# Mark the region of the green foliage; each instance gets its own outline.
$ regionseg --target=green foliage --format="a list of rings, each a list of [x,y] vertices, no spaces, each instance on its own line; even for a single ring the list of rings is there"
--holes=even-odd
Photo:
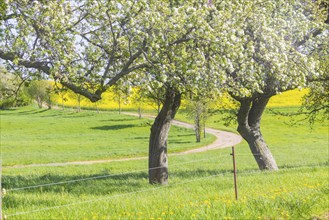
[[[131,91],[131,87],[129,84],[128,80],[124,80],[126,79],[124,78],[120,80],[115,84],[111,87],[111,92],[112,92],[114,96],[112,97],[118,104],[119,115],[121,112],[121,105],[123,104],[127,104],[128,100],[128,98],[130,95]]]
[[[43,103],[46,103],[49,109],[50,108],[51,108],[50,94],[52,91],[52,86],[50,82],[46,81],[39,80],[35,80],[30,82],[28,88],[27,86],[27,91],[28,95],[38,103],[39,108],[41,108],[43,107]]]
[[[195,96],[191,95],[193,96],[188,99],[186,106],[185,111],[188,115],[194,122],[194,125],[196,137],[196,141],[200,143],[201,137],[201,133],[204,128],[204,137],[206,137],[205,130],[206,122],[208,118],[210,115],[209,107],[210,103],[210,98],[203,95]]]
[[[329,53],[328,55],[329,47],[329,36],[323,36],[327,41],[327,43],[321,45],[321,48],[315,48],[312,54],[315,58],[319,59],[320,63],[319,71],[324,72],[322,76],[317,79],[312,80],[309,85],[311,91],[304,97],[303,104],[301,111],[305,113],[311,124],[319,117],[323,116],[324,119],[329,119]]]
[[[3,67],[0,67],[0,109],[5,109],[13,107],[22,106],[29,104],[30,100],[27,95],[24,88],[25,86],[24,81],[21,81],[18,77],[4,69]]]

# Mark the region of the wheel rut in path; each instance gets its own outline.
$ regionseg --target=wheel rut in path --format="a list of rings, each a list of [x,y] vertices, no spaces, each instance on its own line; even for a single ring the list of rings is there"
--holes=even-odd
[[[223,148],[230,147],[238,144],[242,141],[242,137],[240,135],[230,132],[218,130],[210,128],[206,128],[206,133],[214,135],[216,138],[216,140],[210,144],[199,148],[184,151],[176,153],[170,153],[169,155],[183,155],[197,153]],[[76,161],[57,163],[35,164],[21,165],[7,166],[3,167],[14,168],[37,167],[57,166],[80,165],[84,165],[104,163],[115,162],[125,161],[140,160],[148,159],[148,156],[143,156],[139,157],[131,157],[127,158],[109,159],[100,160],[80,161]],[[176,120],[172,120],[172,125],[193,129],[194,125]],[[123,114],[134,116],[138,116],[137,114],[125,112]],[[155,116],[150,115],[146,115],[143,117],[150,118],[155,118]]]

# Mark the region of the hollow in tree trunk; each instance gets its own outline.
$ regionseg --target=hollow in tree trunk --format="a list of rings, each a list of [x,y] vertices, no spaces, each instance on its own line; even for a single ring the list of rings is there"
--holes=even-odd
[[[170,128],[171,122],[179,108],[181,100],[181,94],[170,88],[168,88],[166,94],[165,100],[162,107],[151,128],[151,131],[149,145],[149,184],[168,184],[168,164],[167,145],[167,141]]]
[[[239,100],[240,104],[240,108],[238,114],[238,131],[242,137],[246,140],[255,159],[258,165],[260,170],[278,170],[278,167],[274,158],[264,139],[260,130],[260,123],[262,115],[270,98],[266,97],[259,97],[254,99],[247,99]]]

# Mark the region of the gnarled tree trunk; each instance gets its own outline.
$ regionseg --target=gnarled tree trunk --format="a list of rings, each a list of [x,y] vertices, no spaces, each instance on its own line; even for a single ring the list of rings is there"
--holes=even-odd
[[[167,141],[170,128],[171,122],[180,106],[181,98],[181,94],[176,91],[172,89],[168,88],[166,94],[165,100],[162,107],[151,128],[150,140],[149,143],[149,184],[168,184],[168,166],[167,145]]]
[[[248,143],[252,153],[258,165],[261,170],[279,170],[275,160],[270,151],[261,133],[260,128],[260,123],[263,112],[270,98],[264,97],[260,97],[255,99],[248,99],[240,100],[240,108],[238,114],[238,131],[240,134]]]

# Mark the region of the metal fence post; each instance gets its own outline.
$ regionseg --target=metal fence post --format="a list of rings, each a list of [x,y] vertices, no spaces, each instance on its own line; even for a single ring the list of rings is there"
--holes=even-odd
[[[231,153],[233,160],[233,167],[234,179],[235,195],[236,200],[238,200],[238,195],[237,182],[237,178],[236,165],[235,156],[234,145],[232,148],[232,153]]]

